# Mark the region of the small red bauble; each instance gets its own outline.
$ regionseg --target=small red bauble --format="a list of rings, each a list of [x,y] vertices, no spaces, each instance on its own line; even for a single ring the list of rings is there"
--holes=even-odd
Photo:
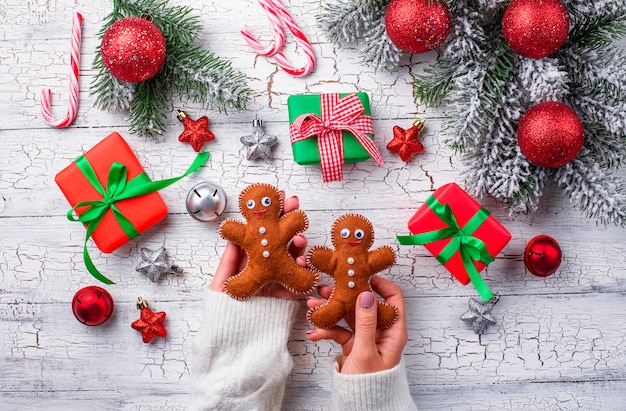
[[[523,154],[533,163],[539,166],[551,168],[561,167],[574,159],[582,148],[584,140],[584,125],[574,110],[567,105],[557,102],[544,102],[531,107],[521,118],[517,131],[518,143]]]
[[[72,310],[76,318],[82,323],[89,326],[95,326],[100,325],[109,320],[113,312],[114,306],[113,300],[109,292],[102,288],[97,286],[89,286],[79,290],[74,296],[72,302]]]
[[[524,252],[524,263],[527,269],[534,275],[540,277],[546,277],[552,275],[558,268],[562,260],[562,255],[560,247],[554,238],[546,235],[540,235],[530,240],[526,246]]]
[[[421,53],[433,50],[444,42],[449,33],[451,17],[447,4],[444,0],[391,0],[385,11],[385,25],[387,33],[392,42],[401,50],[412,53]]]
[[[100,50],[103,64],[112,75],[120,80],[133,83],[146,81],[155,76],[164,65],[166,57],[166,45],[164,37],[158,28],[151,22],[144,18],[134,17],[128,17],[119,20],[114,23],[106,30],[102,39]]]
[[[513,0],[504,13],[502,23],[502,31],[506,42],[514,52],[524,57],[539,59],[550,55],[557,51],[566,41],[569,30],[569,18],[566,8],[559,0]]]

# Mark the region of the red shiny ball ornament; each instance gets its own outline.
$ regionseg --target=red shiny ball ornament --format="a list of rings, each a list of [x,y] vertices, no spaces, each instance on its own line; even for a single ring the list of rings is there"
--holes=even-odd
[[[554,238],[546,235],[540,235],[530,240],[526,246],[524,252],[524,263],[527,269],[534,275],[540,277],[546,277],[554,274],[560,265],[562,260],[562,253],[558,244]]]
[[[100,325],[109,320],[113,312],[114,306],[113,299],[107,290],[97,286],[89,286],[79,290],[74,296],[72,302],[72,311],[79,322],[89,326],[95,326]]]
[[[518,126],[517,135],[518,143],[523,154],[533,163],[539,166],[551,168],[561,167],[574,159],[582,148],[584,140],[584,127],[582,121],[574,110],[567,105],[557,102],[543,102],[532,107],[523,115]]]
[[[506,42],[514,52],[524,57],[538,59],[551,55],[559,49],[565,42],[568,35],[570,22],[566,7],[558,0],[513,0],[504,13],[502,23],[502,31]]]
[[[412,53],[424,53],[435,49],[444,42],[449,33],[451,17],[446,1],[422,0],[392,0],[386,8],[385,17],[385,25],[387,33],[392,42],[401,50]]]
[[[114,23],[106,30],[102,39],[100,50],[103,64],[112,75],[122,81],[134,83],[147,81],[156,75],[164,65],[166,57],[166,45],[164,37],[158,28],[151,22],[144,18],[128,17],[119,20]]]

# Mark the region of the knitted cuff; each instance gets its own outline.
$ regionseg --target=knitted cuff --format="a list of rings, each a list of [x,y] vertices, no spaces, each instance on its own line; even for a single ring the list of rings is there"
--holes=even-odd
[[[410,394],[407,377],[403,360],[394,368],[373,373],[356,375],[340,374],[338,358],[336,357],[332,373],[333,386],[332,395],[332,409],[337,410],[368,410],[391,411],[417,410]]]
[[[208,290],[205,297],[204,312],[205,322],[199,336],[204,342],[199,343],[215,347],[227,347],[234,349],[252,345],[259,348],[273,348],[287,343],[290,331],[298,311],[298,301],[267,297],[253,297],[244,301],[236,300],[224,293]]]

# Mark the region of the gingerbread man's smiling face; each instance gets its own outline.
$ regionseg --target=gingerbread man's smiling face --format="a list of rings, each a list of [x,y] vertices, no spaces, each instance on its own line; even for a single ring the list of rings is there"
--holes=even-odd
[[[353,214],[346,214],[338,219],[333,226],[331,234],[331,241],[337,250],[362,250],[367,251],[372,245],[374,241],[374,231],[371,222],[362,216]]]
[[[262,219],[266,218],[275,219],[279,217],[282,211],[282,202],[278,191],[272,186],[264,184],[257,184],[242,192],[239,198],[239,207],[240,211],[247,221],[261,218]]]

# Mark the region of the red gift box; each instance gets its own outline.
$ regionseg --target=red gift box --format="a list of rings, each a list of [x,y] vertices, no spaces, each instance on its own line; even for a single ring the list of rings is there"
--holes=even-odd
[[[486,219],[469,235],[483,242],[489,255],[494,258],[507,244],[511,240],[511,235],[506,228],[499,223],[494,217],[490,215],[466,192],[453,182],[441,187],[434,192],[432,197],[440,203],[449,205],[453,215],[462,231],[475,216],[480,211],[485,214]],[[433,210],[426,201],[418,210],[408,223],[409,230],[414,234],[420,234],[448,228],[447,224]],[[462,260],[460,250],[457,249],[444,265],[463,285],[467,285],[471,280]],[[439,256],[444,248],[452,241],[451,237],[423,244],[435,256]],[[479,273],[486,265],[479,261],[471,260]]]
[[[92,166],[98,180],[103,187],[107,187],[107,181],[112,164],[117,162],[126,166],[128,181],[145,171],[134,153],[119,133],[113,132],[83,155]],[[130,222],[139,233],[144,232],[167,216],[167,207],[158,192],[153,192],[148,194],[118,201],[114,204]],[[72,207],[84,201],[100,201],[103,197],[88,180],[76,163],[72,163],[56,175],[55,180]],[[123,230],[109,208],[91,237],[102,252],[110,253],[129,241],[129,237]],[[76,214],[81,215],[87,207],[76,208]]]

